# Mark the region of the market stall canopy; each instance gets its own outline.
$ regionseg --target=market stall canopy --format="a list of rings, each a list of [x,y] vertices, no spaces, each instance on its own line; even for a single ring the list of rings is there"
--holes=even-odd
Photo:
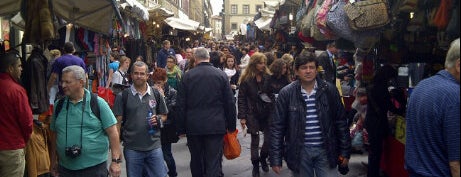
[[[259,20],[254,21],[255,25],[261,30],[265,31],[269,31],[271,30],[270,25],[272,21],[273,18],[271,17],[262,17],[258,19]]]
[[[270,25],[273,19],[274,15],[279,8],[279,7],[285,3],[285,0],[273,0],[271,1],[264,1],[265,6],[264,8],[260,10],[260,17],[256,19],[255,20],[254,22],[257,27],[261,30],[265,31],[269,31],[271,30]]]
[[[149,19],[149,13],[146,7],[140,3],[136,0],[126,0],[126,2],[119,5],[124,9],[130,8],[129,12],[131,13],[135,16],[141,20],[148,21]]]
[[[158,16],[166,17],[170,17],[174,16],[174,13],[171,11],[165,8],[161,7],[157,8],[156,8],[148,10],[149,14],[151,14],[155,17],[160,17]]]
[[[200,24],[199,22],[188,19],[182,19],[173,17],[169,17],[170,18],[166,18],[164,21],[170,26],[177,29],[189,31],[196,31],[198,28]]]
[[[112,26],[114,14],[123,23],[120,13],[116,5],[115,0],[77,0],[79,1],[71,0],[51,0],[54,11],[57,16],[61,17],[68,22],[72,23],[96,32],[104,34],[110,34]]]
[[[264,1],[265,7],[277,9],[286,2],[284,1],[286,0],[272,0],[270,1]]]
[[[212,28],[205,28],[204,31],[206,33],[210,32],[214,29]]]
[[[21,1],[17,0],[0,0],[0,16],[11,15],[16,13],[19,12],[21,4]]]

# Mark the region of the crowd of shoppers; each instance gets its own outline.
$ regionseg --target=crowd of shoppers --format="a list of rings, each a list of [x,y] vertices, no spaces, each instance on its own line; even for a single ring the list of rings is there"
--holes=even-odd
[[[172,145],[182,138],[187,138],[187,145],[191,156],[190,169],[193,177],[223,177],[223,135],[237,130],[237,119],[242,129],[250,135],[252,177],[262,176],[260,170],[266,173],[271,170],[280,175],[283,159],[295,177],[331,177],[346,172],[351,154],[351,123],[340,92],[336,86],[336,79],[343,81],[351,77],[339,70],[344,66],[349,69],[353,68],[349,62],[341,60],[341,53],[334,43],[328,43],[326,51],[317,56],[309,51],[300,52],[295,45],[283,54],[278,47],[267,41],[264,46],[228,43],[210,43],[202,45],[196,40],[190,48],[179,49],[166,39],[157,53],[153,66],[148,66],[141,56],[134,61],[116,52],[112,53],[107,88],[111,88],[116,97],[114,107],[110,109],[106,102],[86,89],[87,76],[83,60],[71,54],[75,51],[72,43],[64,44],[64,55],[56,58],[51,66],[48,90],[59,82],[59,90],[50,123],[50,176],[120,176],[122,156],[125,160],[127,175],[131,177],[173,177],[178,176]],[[411,95],[407,109],[407,141],[405,155],[406,167],[411,176],[459,176],[459,86],[460,64],[458,39],[453,42],[446,57],[445,68],[434,76],[420,82]],[[0,142],[0,176],[23,176],[25,164],[24,150],[32,131],[32,114],[29,105],[27,94],[18,81],[21,75],[21,61],[13,51],[0,56],[0,85],[12,85],[0,93],[5,106],[0,109],[0,132],[6,138]],[[355,93],[361,103],[352,107],[360,111],[355,124],[368,133],[368,177],[379,177],[381,156],[384,139],[389,135],[388,112],[398,112],[388,88],[397,77],[397,70],[388,64],[376,69],[373,80],[367,88],[360,88]]]

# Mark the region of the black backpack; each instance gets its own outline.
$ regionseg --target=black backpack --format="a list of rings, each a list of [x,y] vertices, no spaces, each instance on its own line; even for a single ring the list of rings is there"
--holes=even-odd
[[[97,94],[91,93],[90,104],[91,110],[96,117],[101,121],[100,114],[100,110],[97,98],[99,96],[95,95]],[[54,115],[55,119],[57,118],[59,114],[62,109],[64,101],[64,98],[61,99],[57,101],[55,112]]]

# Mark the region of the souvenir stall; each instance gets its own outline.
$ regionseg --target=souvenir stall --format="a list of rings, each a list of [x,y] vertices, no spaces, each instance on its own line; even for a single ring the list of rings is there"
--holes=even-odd
[[[389,177],[404,177],[408,175],[404,167],[405,127],[405,119],[406,101],[412,88],[421,80],[434,74],[443,68],[443,62],[450,42],[459,37],[459,1],[437,0],[439,1],[417,0],[372,0],[351,2],[347,1],[321,0],[302,0],[296,16],[299,21],[297,28],[297,34],[299,38],[306,46],[318,49],[325,49],[321,41],[336,41],[337,48],[347,51],[353,51],[355,62],[355,76],[356,80],[355,87],[360,88],[365,88],[372,82],[375,71],[383,64],[389,64],[395,67],[398,72],[397,82],[390,91],[395,106],[401,110],[396,113],[388,115],[391,135],[386,140],[381,159],[381,168]]]
[[[156,56],[158,51],[161,47],[161,43],[162,43],[164,27],[168,25],[163,21],[167,18],[174,16],[174,13],[167,9],[163,7],[157,7],[159,8],[150,9],[149,12],[149,22],[147,22],[147,28],[146,32],[147,46],[146,52],[147,54],[146,61],[149,65],[152,64]]]
[[[121,11],[123,15],[125,23],[124,29],[124,33],[122,38],[120,46],[122,46],[126,49],[125,54],[128,57],[133,61],[139,56],[146,58],[146,54],[147,24],[149,21],[149,12],[145,6],[135,0],[126,0],[124,3],[120,4]]]
[[[34,115],[34,130],[29,141],[37,141],[31,144],[40,145],[40,149],[30,150],[37,147],[27,147],[26,158],[27,163],[26,168],[26,176],[36,176],[47,175],[46,173],[50,171],[49,167],[49,160],[47,148],[48,144],[44,140],[48,139],[46,125],[52,109],[50,105],[49,97],[46,86],[49,73],[49,66],[48,61],[50,57],[48,48],[59,49],[65,42],[70,41],[74,42],[80,56],[85,59],[86,63],[92,65],[89,61],[88,52],[98,49],[93,41],[97,35],[104,35],[108,36],[111,32],[113,21],[121,21],[120,15],[114,1],[92,0],[83,0],[76,4],[72,1],[64,0],[40,0],[32,1],[2,0],[0,3],[0,9],[1,23],[0,38],[2,42],[1,49],[15,49],[19,48],[22,54],[23,67],[22,82],[25,89],[28,95],[30,105]],[[40,168],[40,174],[37,174],[37,168]]]

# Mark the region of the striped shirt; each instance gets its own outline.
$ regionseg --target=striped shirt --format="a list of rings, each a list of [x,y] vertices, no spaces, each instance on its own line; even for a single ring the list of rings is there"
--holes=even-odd
[[[306,123],[304,141],[306,146],[321,146],[323,142],[322,139],[322,134],[320,126],[320,123],[316,107],[316,102],[315,98],[317,86],[317,83],[315,83],[314,88],[311,92],[312,93],[307,93],[307,91],[301,88],[301,92],[304,99],[307,107],[306,112]]]
[[[460,86],[458,81],[446,70],[441,70],[435,75],[419,82],[411,94],[408,104],[406,118],[406,131],[405,162],[406,168],[411,176],[451,176],[449,161],[460,161]]]

